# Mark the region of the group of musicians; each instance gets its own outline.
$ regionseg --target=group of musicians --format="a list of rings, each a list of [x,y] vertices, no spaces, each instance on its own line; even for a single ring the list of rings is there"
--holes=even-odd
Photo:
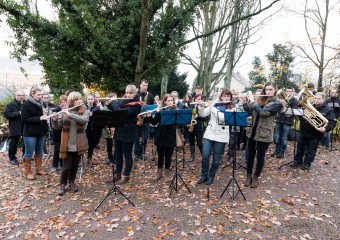
[[[140,114],[144,105],[155,104],[153,95],[147,91],[148,85],[147,80],[142,80],[139,89],[134,85],[126,85],[124,98],[117,99],[117,93],[110,93],[104,101],[99,102],[99,98],[94,94],[89,94],[86,99],[86,103],[82,103],[83,95],[76,91],[69,91],[60,97],[59,107],[51,113],[47,112],[42,103],[43,89],[34,86],[25,102],[23,91],[17,91],[14,101],[8,104],[3,114],[9,120],[10,130],[9,159],[12,164],[18,164],[16,157],[16,147],[21,134],[23,138],[24,148],[23,162],[26,178],[33,181],[36,175],[44,175],[48,174],[42,168],[42,157],[46,134],[49,126],[53,129],[54,150],[53,169],[62,166],[58,195],[64,195],[67,190],[74,192],[78,191],[75,180],[81,155],[87,154],[88,164],[92,164],[93,151],[96,146],[98,137],[104,129],[94,130],[92,117],[93,111],[102,110],[110,111],[121,110],[127,110],[128,119],[125,125],[114,129],[113,140],[108,132],[107,143],[109,163],[116,163],[114,178],[118,184],[123,184],[129,181],[133,166],[144,153],[150,130],[150,123],[155,129],[155,135],[154,139],[157,150],[158,158],[157,171],[151,181],[158,181],[164,176],[166,182],[171,181],[171,160],[176,144],[176,127],[162,125],[160,120],[161,116],[160,112],[174,109],[189,108],[193,109],[193,125],[185,127],[183,133],[190,142],[190,161],[195,160],[195,140],[202,159],[201,176],[197,183],[209,185],[213,183],[227,144],[228,142],[228,159],[232,158],[235,148],[231,148],[234,134],[245,135],[231,130],[230,126],[218,124],[224,121],[224,115],[217,113],[228,111],[247,111],[249,115],[249,126],[244,129],[247,140],[244,144],[246,149],[247,177],[243,185],[255,188],[259,187],[259,178],[264,167],[266,151],[273,141],[277,144],[272,157],[282,158],[286,149],[289,130],[294,121],[293,117],[286,114],[287,108],[298,108],[297,101],[293,95],[293,88],[286,87],[287,99],[279,99],[276,95],[278,89],[275,83],[271,82],[266,83],[264,87],[253,94],[239,95],[237,91],[232,91],[223,88],[217,99],[209,99],[206,103],[202,94],[202,88],[197,86],[193,95],[186,95],[182,102],[178,100],[178,93],[174,91],[170,94],[165,94],[162,99],[158,101],[155,116],[149,110]],[[300,123],[301,131],[298,139],[297,152],[291,167],[309,170],[316,154],[316,150],[321,139],[336,126],[336,117],[332,107],[326,103],[324,93],[319,92],[315,94],[314,106],[328,121],[328,125],[321,128],[315,128],[301,116]],[[35,175],[32,171],[31,163],[33,158],[35,162]],[[338,96],[333,96],[333,103],[338,100]],[[254,173],[255,156],[257,161]],[[114,153],[111,152],[114,144]]]

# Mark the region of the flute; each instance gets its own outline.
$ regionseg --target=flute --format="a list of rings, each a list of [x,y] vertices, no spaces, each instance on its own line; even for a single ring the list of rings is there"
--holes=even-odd
[[[125,99],[130,100],[133,98],[112,98],[104,97],[102,98],[97,98],[95,99],[102,100],[124,100]]]
[[[195,102],[191,102],[190,105],[198,105],[203,104],[207,104],[210,102],[201,102],[203,103]],[[232,101],[220,101],[216,102],[213,102],[213,104],[218,103],[229,103]]]
[[[145,115],[149,113],[151,113],[155,111],[164,109],[172,107],[173,106],[166,106],[164,107],[158,108],[151,110],[139,113],[138,116]]]
[[[48,119],[49,118],[57,115],[60,114],[66,110],[68,110],[68,111],[76,108],[85,104],[83,103],[80,104],[67,109],[64,109],[58,112],[54,113],[53,113],[45,118]]]

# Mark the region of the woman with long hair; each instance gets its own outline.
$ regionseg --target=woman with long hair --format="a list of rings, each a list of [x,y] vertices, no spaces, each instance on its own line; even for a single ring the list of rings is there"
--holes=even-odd
[[[43,148],[45,141],[45,137],[48,130],[47,119],[47,112],[43,110],[42,100],[41,100],[43,93],[42,89],[38,87],[31,87],[30,94],[27,100],[23,105],[21,111],[21,118],[24,125],[23,128],[23,137],[25,148],[23,159],[26,178],[30,180],[35,180],[35,175],[31,171],[31,161],[33,156],[33,152],[35,153],[34,158],[35,161],[36,175],[47,175],[47,172],[42,170],[42,160]]]
[[[274,122],[276,114],[281,110],[282,106],[280,102],[275,96],[277,89],[275,82],[267,82],[262,90],[261,95],[265,95],[267,96],[258,97],[257,101],[254,101],[254,96],[249,96],[250,103],[248,105],[252,114],[252,127],[249,127],[245,130],[248,138],[247,151],[247,178],[244,184],[247,187],[257,188],[259,184],[259,177],[262,171],[264,165],[265,155],[267,149],[270,143],[273,142],[274,130],[275,125]],[[256,168],[254,175],[252,177],[255,155],[257,159]]]
[[[170,179],[170,173],[171,159],[174,149],[176,145],[176,127],[172,125],[163,125],[160,123],[161,119],[161,111],[168,111],[164,109],[160,111],[159,108],[166,107],[169,109],[176,109],[176,104],[174,99],[171,94],[165,94],[161,102],[161,104],[157,110],[155,117],[151,117],[151,113],[148,113],[148,119],[150,123],[157,126],[155,133],[155,138],[154,142],[157,148],[158,158],[158,164],[156,176],[151,180],[157,181],[163,177],[163,167],[165,167],[165,171],[164,174],[166,178],[167,183]]]
[[[205,117],[210,116],[210,120],[207,127],[203,137],[203,141],[202,168],[201,177],[197,184],[201,184],[205,182],[207,185],[211,185],[214,182],[215,176],[220,164],[220,158],[223,153],[225,146],[229,141],[229,127],[224,125],[220,125],[219,123],[224,121],[224,114],[218,114],[218,112],[231,111],[233,110],[233,108],[231,96],[231,92],[228,90],[223,90],[220,95],[219,102],[215,102],[214,106],[212,100],[208,102],[208,107],[205,107],[202,100],[199,100],[198,111],[200,116]],[[212,153],[213,153],[213,159],[210,169],[209,166],[209,160]]]
[[[88,141],[87,161],[87,162],[90,167],[93,163],[93,155],[94,149],[96,146],[96,141],[98,133],[96,128],[93,125],[93,112],[99,110],[96,103],[96,99],[94,94],[88,94],[86,100],[86,105],[87,109],[89,112],[89,120],[86,127],[86,134]]]
[[[76,193],[78,189],[75,184],[76,176],[81,155],[85,154],[88,149],[88,142],[86,136],[85,127],[89,120],[90,113],[85,106],[81,104],[82,97],[81,93],[73,91],[68,95],[66,108],[62,110],[62,113],[52,115],[52,127],[57,130],[62,130],[59,157],[63,159],[64,162],[60,177],[60,187],[57,195],[64,195],[67,183],[69,183],[69,190]]]

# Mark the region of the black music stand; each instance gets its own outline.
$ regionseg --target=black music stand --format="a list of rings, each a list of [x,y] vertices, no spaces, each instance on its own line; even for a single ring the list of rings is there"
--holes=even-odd
[[[182,109],[178,110],[173,110],[161,111],[161,124],[164,125],[169,125],[174,126],[176,127],[176,131],[178,131],[178,126],[183,125],[187,125],[191,123],[192,115],[192,109]],[[171,194],[173,188],[176,192],[178,192],[183,185],[187,188],[187,189],[191,194],[191,192],[187,185],[178,171],[177,147],[175,147],[175,173],[171,182],[169,186],[170,190],[169,197]],[[183,183],[181,186],[178,186],[178,177]]]
[[[122,126],[126,124],[128,117],[128,111],[126,110],[118,110],[116,111],[94,111],[93,114],[93,122],[94,126],[99,127],[109,127],[109,128]],[[113,192],[117,195],[117,192],[121,195],[133,206],[135,206],[133,202],[116,186],[114,176],[114,163],[112,163],[112,180],[113,186],[109,191],[107,194],[101,201],[95,209],[95,212],[102,204]]]
[[[231,199],[234,200],[240,192],[243,197],[245,201],[246,199],[237,181],[235,176],[236,166],[236,146],[237,136],[238,135],[234,134],[234,143],[232,144],[233,152],[234,157],[233,155],[232,167],[233,165],[232,173],[232,177],[225,188],[220,197],[222,197],[226,191],[227,191]],[[234,129],[241,126],[245,127],[249,126],[248,123],[248,113],[246,112],[238,112],[235,111],[231,112],[223,112],[224,116],[224,124],[227,125],[232,126]],[[228,189],[231,184],[232,188],[231,193]],[[235,184],[237,187],[237,191],[235,191]]]
[[[294,116],[294,126],[295,132],[294,136],[293,151],[293,160],[287,163],[281,165],[279,168],[280,169],[285,166],[289,165],[295,161],[296,149],[297,142],[297,138],[299,131],[297,131],[297,125],[296,127],[297,120],[301,115],[302,117],[304,113],[303,109],[295,109],[291,107],[288,107],[285,112],[285,114],[288,114]]]

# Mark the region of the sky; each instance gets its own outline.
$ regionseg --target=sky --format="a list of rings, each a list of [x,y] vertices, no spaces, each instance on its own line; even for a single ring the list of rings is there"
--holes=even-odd
[[[306,41],[306,35],[304,31],[303,21],[302,19],[282,11],[269,21],[266,25],[253,39],[259,39],[256,43],[247,47],[240,61],[234,70],[240,72],[245,77],[247,77],[252,68],[251,62],[255,56],[259,56],[264,63],[265,60],[265,55],[271,52],[273,48],[272,47],[274,43],[281,43],[283,44],[288,41],[294,41],[301,42]],[[0,56],[9,56],[10,48],[5,44],[5,40],[10,40],[12,35],[11,31],[4,21],[0,22]],[[328,34],[328,39],[333,39],[337,40],[340,39],[340,25],[335,23],[340,22],[340,16],[339,11],[329,17],[330,24]],[[181,72],[188,72],[188,77],[187,79],[190,85],[196,76],[195,70],[191,67],[181,64],[178,69]],[[303,0],[283,0],[282,3],[291,9],[301,9],[304,2]],[[281,3],[277,3],[272,9],[266,11],[263,15],[259,15],[260,18],[275,11],[276,9]],[[194,44],[190,44],[187,50],[189,54],[194,54],[196,49]],[[43,5],[43,9],[49,9],[49,5]],[[46,14],[50,18],[54,18],[53,14]],[[48,1],[39,1],[44,4]],[[262,1],[267,3],[268,1]],[[4,20],[2,16],[1,20]]]

